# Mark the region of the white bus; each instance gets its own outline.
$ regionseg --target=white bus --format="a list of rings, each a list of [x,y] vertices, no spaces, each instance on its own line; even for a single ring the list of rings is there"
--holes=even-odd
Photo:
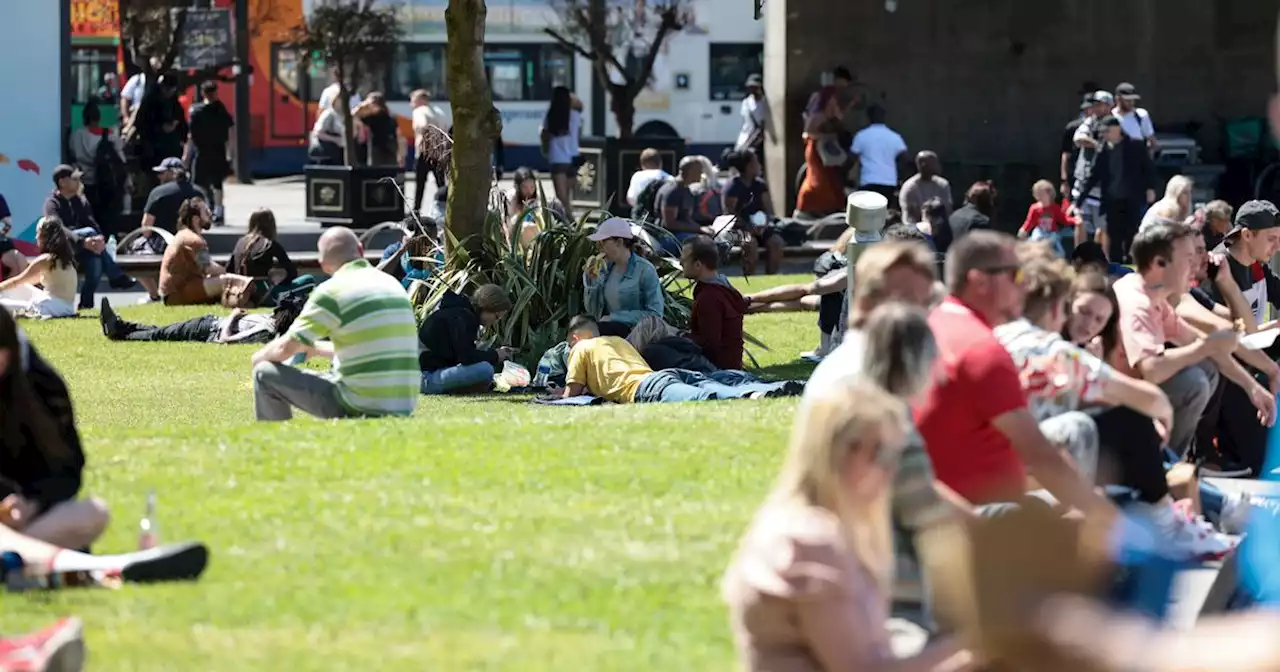
[[[686,139],[690,151],[718,158],[720,151],[735,141],[742,124],[739,112],[747,76],[763,72],[764,24],[753,19],[750,3],[739,0],[680,0],[688,3],[687,28],[668,36],[655,65],[650,85],[636,100],[635,135],[672,135]],[[584,135],[617,135],[617,124],[605,100],[603,128],[596,124],[592,113],[595,96],[600,95],[590,61],[557,43],[544,29],[559,29],[559,21],[549,0],[489,0],[484,55],[496,105],[503,118],[506,167],[546,165],[539,151],[539,131],[553,87],[563,85],[574,91],[584,103]],[[445,62],[444,10],[449,0],[409,0],[403,3],[407,35],[389,71],[385,91],[396,115],[409,116],[408,94],[420,87],[430,92],[435,103],[448,110]],[[645,0],[609,0],[611,4],[643,13]]]

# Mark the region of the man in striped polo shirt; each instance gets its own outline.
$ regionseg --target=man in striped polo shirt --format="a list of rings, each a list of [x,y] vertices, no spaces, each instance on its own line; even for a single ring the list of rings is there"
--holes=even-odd
[[[253,355],[255,413],[259,421],[291,420],[294,407],[320,418],[362,417],[411,414],[416,404],[421,376],[419,369],[417,327],[411,303],[400,282],[364,262],[362,245],[350,229],[338,227],[327,230],[318,241],[322,269],[332,277],[316,288],[290,330]],[[297,354],[335,359],[335,372],[328,376],[284,364]]]

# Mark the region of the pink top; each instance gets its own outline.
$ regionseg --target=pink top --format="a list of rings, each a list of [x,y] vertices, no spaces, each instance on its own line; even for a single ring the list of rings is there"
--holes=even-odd
[[[1132,273],[1115,281],[1113,287],[1119,308],[1119,328],[1121,336],[1120,349],[1112,364],[1123,372],[1136,377],[1141,377],[1137,370],[1138,363],[1147,358],[1160,355],[1164,352],[1166,342],[1180,342],[1186,338],[1182,322],[1169,302],[1163,299],[1153,300],[1146,290],[1143,278],[1137,273]]]
[[[769,504],[757,514],[725,575],[723,585],[742,668],[751,672],[828,672],[866,669],[893,660],[887,627],[888,600],[848,546],[835,515],[815,507]]]

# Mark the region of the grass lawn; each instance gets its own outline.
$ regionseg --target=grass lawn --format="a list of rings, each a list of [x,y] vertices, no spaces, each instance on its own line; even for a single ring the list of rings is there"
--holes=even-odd
[[[422,399],[412,420],[322,422],[307,418],[276,426],[253,423],[249,359],[253,346],[108,343],[95,318],[23,324],[33,341],[69,381],[89,459],[85,492],[105,497],[115,520],[96,550],[114,553],[134,549],[146,490],[156,488],[161,542],[201,539],[214,551],[210,569],[199,583],[0,596],[0,633],[23,631],[69,613],[85,618],[93,670],[725,670],[734,660],[717,583],[738,536],[770,484],[785,448],[794,399],[596,408],[546,408],[505,397]],[[806,377],[810,366],[794,364],[797,353],[816,344],[815,314],[749,316],[746,329],[773,349],[755,353],[767,375]],[[125,319],[165,323],[200,314],[198,309],[123,307]],[[808,275],[751,279],[751,289],[811,279]]]

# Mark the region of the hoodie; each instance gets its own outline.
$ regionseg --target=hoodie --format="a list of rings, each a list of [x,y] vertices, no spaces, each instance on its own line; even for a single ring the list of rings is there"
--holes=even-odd
[[[424,371],[434,371],[454,366],[488,362],[496,367],[499,362],[497,351],[480,349],[475,344],[481,326],[479,317],[469,299],[448,290],[442,298],[439,305],[424,321],[419,330],[419,339],[423,349],[419,356],[420,367]]]
[[[748,306],[747,301],[729,282],[723,275],[718,275],[710,280],[697,282],[694,292],[694,300],[690,324],[690,338],[701,347],[707,358],[720,369],[741,370],[743,365],[743,319]]]

